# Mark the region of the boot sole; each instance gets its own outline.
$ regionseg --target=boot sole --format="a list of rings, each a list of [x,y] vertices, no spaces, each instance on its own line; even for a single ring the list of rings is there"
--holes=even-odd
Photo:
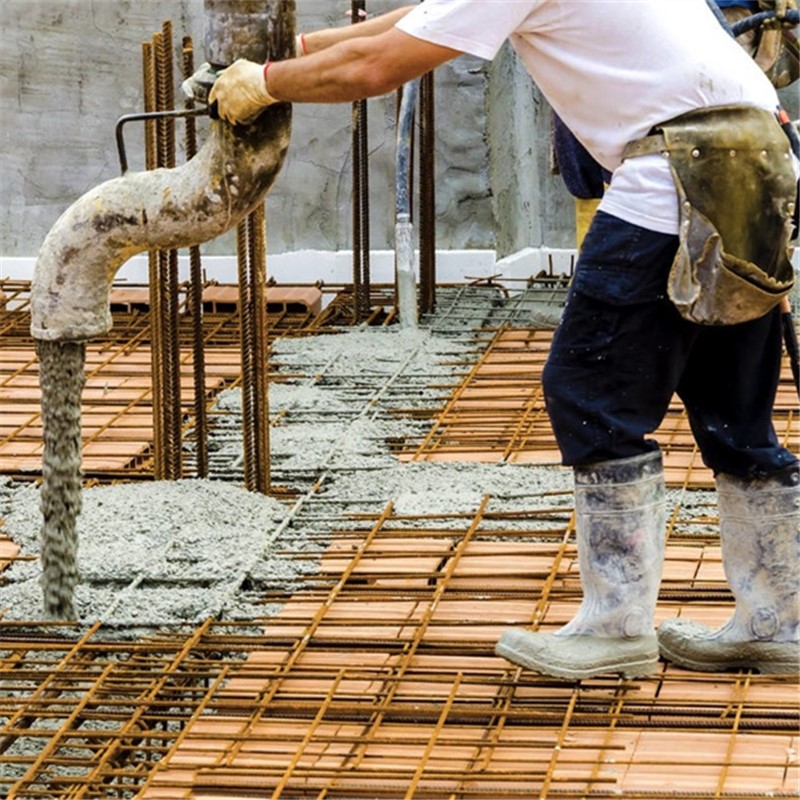
[[[714,632],[705,626],[690,620],[674,619],[663,622],[658,631],[659,650],[664,659],[680,667],[702,672],[722,672],[743,669],[751,669],[763,674],[800,675],[800,644],[791,642],[749,641],[735,642],[720,641],[714,637]]]
[[[699,672],[725,672],[742,669],[751,669],[763,674],[787,675],[800,676],[800,665],[796,659],[789,660],[767,659],[760,660],[754,653],[752,657],[742,656],[734,657],[721,654],[717,656],[695,657],[690,657],[683,653],[673,650],[667,645],[660,643],[659,649],[663,658],[676,666]]]
[[[570,636],[558,637],[551,634],[538,634],[512,629],[503,634],[495,648],[495,653],[516,664],[549,676],[567,679],[572,681],[609,674],[620,674],[626,678],[647,677],[658,670],[658,649],[655,636],[640,637],[636,639],[613,639],[585,636]],[[539,642],[547,641],[546,647],[536,646]]]

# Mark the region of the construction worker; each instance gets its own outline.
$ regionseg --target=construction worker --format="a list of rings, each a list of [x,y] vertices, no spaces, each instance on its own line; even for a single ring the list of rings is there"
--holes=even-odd
[[[610,179],[607,171],[594,161],[583,146],[573,135],[558,116],[554,114],[552,129],[553,159],[556,171],[563,177],[566,188],[574,198],[576,218],[576,239],[579,248],[605,189],[605,185]],[[800,51],[795,33],[789,28],[765,27],[759,26],[739,36],[737,40],[768,76],[776,88],[783,88],[797,80],[800,75]],[[706,0],[707,4],[714,10],[721,24],[732,33],[729,26],[759,12],[759,3],[755,0]],[[783,307],[788,309],[788,298]]]
[[[427,0],[360,24],[301,37],[302,58],[263,65],[239,60],[220,75],[209,98],[230,123],[245,123],[276,102],[346,102],[386,93],[464,53],[491,60],[507,38],[558,116],[612,178],[582,245],[569,295],[542,378],[546,402],[564,464],[574,468],[576,521],[583,602],[572,621],[550,634],[514,628],[503,633],[495,651],[511,661],[549,675],[577,679],[608,672],[637,677],[655,671],[659,653],[681,665],[702,670],[754,669],[785,673],[799,672],[798,585],[800,578],[800,462],[775,436],[772,409],[780,368],[781,338],[778,304],[794,281],[787,250],[799,171],[775,114],[779,99],[768,79],[724,30],[704,0],[592,0]],[[724,566],[736,603],[733,619],[716,631],[685,620],[665,621],[655,636],[654,615],[664,553],[665,495],[661,453],[649,435],[660,424],[675,391],[682,399],[704,461],[716,474]],[[775,14],[784,17],[796,0],[777,0]]]

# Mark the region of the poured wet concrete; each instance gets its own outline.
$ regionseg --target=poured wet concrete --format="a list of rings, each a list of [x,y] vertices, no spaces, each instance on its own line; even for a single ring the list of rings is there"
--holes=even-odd
[[[21,548],[21,555],[2,575],[0,606],[6,619],[34,622],[54,615],[45,603],[52,593],[63,600],[74,585],[74,606],[58,606],[85,626],[100,620],[116,634],[134,636],[147,629],[197,622],[209,616],[224,619],[255,619],[275,610],[263,601],[264,594],[289,592],[318,570],[316,555],[325,545],[332,523],[323,520],[310,526],[291,519],[297,505],[319,504],[329,512],[329,520],[347,513],[370,513],[391,499],[400,513],[470,513],[486,492],[508,496],[512,505],[529,506],[531,498],[551,489],[569,491],[572,476],[566,470],[472,464],[401,464],[390,443],[422,435],[431,422],[395,412],[396,407],[439,408],[475,357],[472,337],[450,338],[423,331],[356,329],[340,334],[277,341],[273,355],[279,378],[271,386],[270,411],[275,423],[271,433],[274,484],[289,494],[285,501],[244,491],[239,480],[242,458],[240,393],[235,390],[222,393],[213,416],[216,423],[209,445],[212,456],[212,480],[152,481],[89,488],[81,492],[82,506],[74,535],[55,526],[42,537],[41,502],[49,490],[5,480],[0,486],[0,516],[5,518],[4,532]],[[45,549],[55,552],[59,570],[42,582]],[[281,554],[286,551],[308,553],[303,559]]]
[[[53,619],[71,619],[75,617],[74,590],[78,577],[76,557],[77,545],[76,519],[81,507],[81,428],[81,394],[84,382],[84,343],[41,341],[38,347],[44,431],[43,482],[41,493],[42,528],[41,533],[41,579],[44,615]]]

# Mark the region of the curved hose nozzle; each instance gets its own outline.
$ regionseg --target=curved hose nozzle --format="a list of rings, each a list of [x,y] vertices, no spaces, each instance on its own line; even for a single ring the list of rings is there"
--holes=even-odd
[[[213,122],[209,140],[192,160],[179,168],[130,173],[106,182],[87,193],[67,209],[48,234],[38,254],[31,294],[32,336],[46,340],[87,340],[110,330],[109,292],[114,276],[121,265],[135,254],[149,250],[189,247],[218,237],[236,225],[262,200],[282,166],[289,142],[291,107],[278,104],[261,115],[252,125],[234,128],[223,122]]]
[[[31,293],[31,333],[37,339],[55,341],[84,341],[110,330],[109,290],[116,271],[129,258],[147,250],[166,250],[194,246],[228,232],[259,204],[276,178],[288,150],[291,122],[291,106],[275,103],[250,124],[233,127],[221,121],[212,122],[208,140],[194,158],[182,167],[124,174],[89,191],[65,211],[47,235],[37,258]],[[217,66],[231,62],[240,55],[258,59],[292,57],[295,50],[295,0],[204,0],[207,26],[206,46],[209,62],[189,79],[193,98],[199,102],[212,86]]]

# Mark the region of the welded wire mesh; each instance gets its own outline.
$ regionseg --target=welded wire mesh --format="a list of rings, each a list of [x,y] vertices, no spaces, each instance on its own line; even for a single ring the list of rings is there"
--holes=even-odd
[[[336,798],[667,797],[727,798],[794,797],[799,779],[797,686],[793,679],[749,674],[703,675],[663,666],[651,679],[625,680],[611,676],[570,683],[526,672],[493,655],[493,642],[508,625],[530,625],[546,630],[565,622],[580,602],[574,536],[562,504],[506,514],[500,500],[486,496],[470,515],[396,515],[390,502],[381,513],[364,514],[344,525],[326,550],[316,582],[294,592],[277,616],[257,623],[210,622],[191,632],[165,634],[137,643],[105,643],[102,630],[89,630],[80,639],[68,628],[43,626],[34,635],[4,626],[2,711],[9,720],[0,735],[0,769],[11,797],[229,797]],[[696,521],[675,508],[658,618],[682,614],[714,625],[731,612],[716,538],[681,534]]]

